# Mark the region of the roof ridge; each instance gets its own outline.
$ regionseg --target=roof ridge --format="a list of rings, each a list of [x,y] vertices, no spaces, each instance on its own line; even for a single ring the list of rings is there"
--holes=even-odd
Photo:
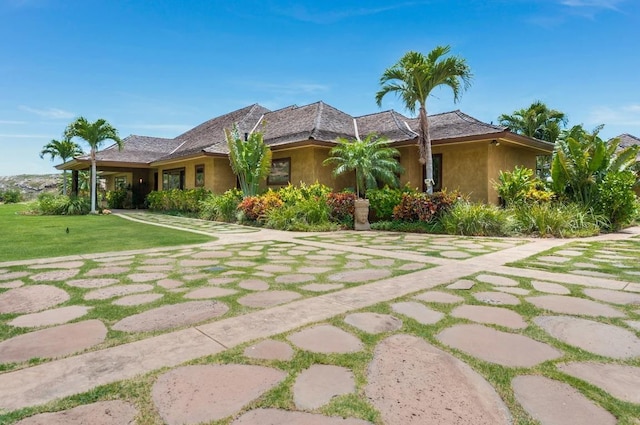
[[[325,104],[321,101],[319,101],[318,103],[317,101],[318,107],[318,109],[316,117],[314,121],[314,126],[311,131],[309,138],[311,138],[315,139],[317,134],[318,134],[322,119],[322,116]]]
[[[640,141],[640,137],[635,136],[629,133],[624,133],[615,137],[618,138],[619,138],[623,136],[626,136],[636,140]]]
[[[393,110],[393,109],[389,111],[389,112],[394,122],[400,131],[409,136],[411,136],[416,137],[417,133],[411,130],[405,120],[401,121],[406,125],[402,126],[396,116],[397,113]],[[402,114],[397,114],[400,115]]]
[[[459,110],[451,111],[454,113],[464,120],[471,123],[475,123],[479,124],[499,130],[503,130],[508,129],[508,127],[500,126],[498,126],[481,121],[465,113],[458,109]]]

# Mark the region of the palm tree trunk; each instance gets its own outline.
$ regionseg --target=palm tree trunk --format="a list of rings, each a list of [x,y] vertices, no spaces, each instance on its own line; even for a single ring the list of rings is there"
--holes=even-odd
[[[420,156],[420,162],[425,164],[425,176],[426,194],[433,194],[433,186],[434,182],[433,177],[433,164],[431,143],[428,119],[425,106],[421,105],[419,110],[420,132],[419,138]]]
[[[97,189],[96,166],[96,153],[94,148],[92,148],[91,153],[91,187],[90,191],[91,197],[91,209],[90,214],[97,214],[96,207],[96,195]]]

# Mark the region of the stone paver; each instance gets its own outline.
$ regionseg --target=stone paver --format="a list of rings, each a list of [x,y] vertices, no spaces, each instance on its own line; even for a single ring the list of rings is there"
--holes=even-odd
[[[110,286],[93,290],[84,295],[84,300],[104,300],[136,293],[145,292],[153,290],[153,285],[149,284],[131,284],[125,285]]]
[[[163,279],[156,282],[157,285],[166,289],[174,289],[180,287],[184,285],[184,283],[180,281],[172,279]]]
[[[445,329],[435,336],[438,340],[447,345],[460,350],[468,354],[486,361],[510,367],[531,367],[548,360],[559,358],[563,354],[551,346],[522,335],[503,332],[480,325],[471,324],[467,325],[458,325]]]
[[[238,286],[241,288],[254,291],[263,291],[269,289],[269,284],[263,280],[255,279],[249,279],[238,282]]]
[[[152,293],[148,294],[138,294],[125,296],[113,301],[112,304],[120,306],[133,306],[147,304],[155,301],[161,298],[163,298],[163,294]]]
[[[576,315],[599,316],[608,317],[625,317],[624,313],[608,305],[603,304],[590,300],[559,295],[543,295],[545,296],[528,297],[524,299],[529,302],[542,309],[548,310],[556,313],[560,313]]]
[[[454,259],[462,259],[467,258],[471,256],[472,255],[468,253],[463,251],[452,250],[450,251],[443,251],[439,253],[442,257]]]
[[[293,348],[288,344],[284,342],[269,339],[248,347],[244,350],[243,355],[247,357],[268,360],[276,360],[287,361],[292,359],[294,354]]]
[[[46,285],[30,285],[11,289],[0,294],[0,314],[13,313],[32,313],[47,309],[65,302],[70,299],[69,294],[63,290],[54,286]]]
[[[11,338],[0,343],[0,363],[19,362],[25,361],[35,357],[46,358],[56,357],[74,353],[101,343],[106,337],[107,329],[100,320],[88,320],[80,322],[58,326],[28,333]]]
[[[473,297],[477,299],[478,301],[494,305],[516,305],[520,304],[520,300],[516,297],[510,294],[502,292],[495,292],[490,291],[486,292],[478,292],[473,294]]]
[[[465,290],[469,290],[470,289],[475,285],[475,282],[470,280],[465,279],[461,279],[447,286],[447,289]]]
[[[17,317],[8,323],[9,325],[17,327],[32,327],[49,326],[62,324],[86,315],[92,307],[84,306],[69,306],[28,314]]]
[[[359,351],[363,349],[363,344],[357,337],[334,326],[330,325],[319,325],[314,327],[302,330],[291,335],[288,338],[292,343],[304,350],[321,353],[349,353]]]
[[[242,305],[255,308],[265,308],[287,303],[302,297],[299,293],[291,291],[268,291],[252,293],[244,296],[238,299],[237,302]]]
[[[119,400],[112,400],[110,401],[103,401],[86,405],[81,405],[73,408],[59,412],[38,414],[19,421],[14,425],[130,425],[134,423],[135,416],[137,415],[137,409],[131,404],[127,402]]]
[[[529,414],[544,425],[582,425],[586,424],[613,425],[617,423],[615,417],[602,408],[596,405],[574,388],[567,384],[540,376],[531,376],[526,375],[513,378],[512,385],[516,398]]]
[[[193,290],[185,294],[183,298],[190,299],[206,299],[213,298],[222,297],[230,295],[237,293],[237,291],[233,289],[216,287],[207,287]]]
[[[343,288],[345,286],[337,283],[333,284],[329,284],[313,283],[314,284],[310,284],[302,286],[299,288],[301,289],[313,292],[324,292],[331,291]]]
[[[595,288],[585,288],[583,291],[585,295],[598,300],[610,303],[624,305],[640,305],[640,294],[627,292]]]
[[[130,270],[128,267],[111,266],[109,267],[105,267],[97,268],[90,270],[83,275],[86,276],[91,277],[96,276],[100,276],[115,275],[124,273]]]
[[[363,420],[353,418],[331,417],[318,414],[274,409],[255,409],[244,414],[236,420],[232,422],[232,425],[331,425],[371,425],[371,423]]]
[[[79,269],[70,269],[68,270],[57,270],[35,274],[30,276],[31,280],[36,282],[55,281],[63,281],[75,277],[79,273]]]
[[[429,344],[421,338],[409,335],[395,335],[385,339],[375,348],[374,357],[369,366],[365,391],[367,398],[380,412],[385,425],[453,424],[464,425],[490,425],[511,424],[510,415],[507,408],[490,384],[469,366],[451,355]]]
[[[616,326],[579,318],[564,316],[542,316],[534,318],[534,322],[552,336],[564,342],[595,354],[620,359],[626,359],[640,356],[640,339],[633,333],[625,329]]]
[[[421,303],[409,301],[390,304],[393,311],[411,318],[419,322],[419,323],[427,325],[436,323],[445,317],[443,313],[433,310]]]
[[[169,425],[192,425],[219,420],[236,413],[245,406],[282,381],[286,376],[286,372],[275,369],[261,366],[243,365],[197,365],[179,367],[161,375],[153,386],[152,391],[153,401],[162,419]]]
[[[171,329],[194,324],[224,315],[229,309],[227,305],[217,301],[191,301],[178,304],[168,305],[145,311],[145,312],[126,317],[113,325],[112,329],[127,332],[144,332]]]
[[[376,313],[365,312],[363,313],[353,313],[346,316],[344,320],[346,323],[357,328],[362,331],[373,334],[376,334],[398,330],[402,327],[402,321],[394,316]]]
[[[65,284],[73,287],[84,288],[99,288],[107,286],[114,285],[120,282],[120,279],[110,278],[95,278],[93,279],[79,279],[69,280],[65,282]]]
[[[20,280],[15,280],[13,281],[0,283],[0,288],[5,289],[12,289],[20,287],[24,285],[24,282]]]
[[[516,287],[506,287],[494,286],[493,289],[497,291],[508,293],[516,295],[526,295],[530,294],[530,291],[522,288]]]
[[[368,269],[364,268],[366,269],[347,271],[338,273],[330,275],[328,279],[335,282],[343,282],[356,283],[368,281],[373,280],[377,280],[385,278],[391,275],[391,271],[386,269]]]
[[[486,306],[466,305],[462,305],[455,308],[451,313],[452,317],[464,318],[476,322],[486,324],[493,324],[514,329],[522,329],[527,327],[527,324],[519,314],[505,308]]]
[[[303,410],[310,410],[319,408],[330,402],[333,397],[353,393],[356,389],[354,376],[352,371],[346,368],[332,365],[313,365],[309,368],[301,372],[298,376],[293,386],[293,397],[296,408]]]
[[[518,286],[519,284],[517,281],[511,278],[503,276],[485,274],[481,274],[476,277],[478,281],[491,284],[497,286]]]
[[[531,283],[534,289],[540,292],[542,292],[560,295],[566,295],[570,294],[570,290],[564,286],[556,283],[537,281],[533,280]]]
[[[163,273],[135,273],[127,275],[127,276],[131,281],[136,283],[153,281],[167,278],[167,274]]]
[[[299,273],[297,274],[288,274],[277,276],[275,280],[278,283],[288,284],[303,283],[315,280],[315,276],[308,274],[303,274]]]
[[[640,383],[640,367],[636,367],[617,364],[609,364],[590,362],[572,362],[574,363],[562,364],[557,366],[559,370],[565,373],[588,382],[593,385],[599,387],[619,399],[631,403],[640,404],[640,392],[638,384]]]
[[[414,299],[427,302],[449,304],[453,304],[458,303],[464,301],[462,297],[444,292],[436,291],[428,291],[413,297]]]

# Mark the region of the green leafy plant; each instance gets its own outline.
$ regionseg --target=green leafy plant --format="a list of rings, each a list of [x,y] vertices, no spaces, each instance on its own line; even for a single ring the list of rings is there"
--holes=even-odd
[[[458,192],[450,192],[442,191],[431,195],[424,193],[403,193],[401,201],[393,210],[393,219],[401,221],[414,222],[421,221],[428,222],[438,218],[455,203],[459,196]]]
[[[356,195],[351,192],[343,192],[335,193],[331,192],[327,196],[326,202],[329,208],[329,216],[331,221],[338,223],[348,228],[353,227],[353,218],[355,206]]]
[[[184,190],[176,189],[150,192],[147,196],[146,201],[147,206],[151,210],[167,212],[190,213],[198,213],[200,208],[200,202],[212,193],[208,190],[203,188],[198,188],[194,189]]]
[[[277,208],[272,208],[266,211],[264,222],[266,227],[282,230],[299,231],[317,231],[336,230],[337,226],[329,221],[329,206],[324,202],[319,202],[315,199],[305,199],[295,203],[285,204]]]
[[[238,206],[243,198],[243,192],[236,188],[227,190],[223,195],[211,194],[200,202],[200,218],[208,220],[213,220],[229,222],[234,222],[237,220]]]
[[[498,119],[501,125],[508,127],[513,132],[553,143],[557,140],[563,127],[567,124],[568,120],[565,114],[559,111],[553,109],[549,109],[546,104],[540,101],[535,101],[526,109],[522,109],[515,111],[512,115],[502,114]]]
[[[107,205],[108,207],[118,209],[124,208],[127,200],[127,189],[121,188],[113,191],[109,191],[106,193]]]
[[[22,195],[20,191],[16,189],[10,189],[3,192],[0,192],[0,201],[4,202],[6,204],[17,203],[22,201]]]
[[[31,213],[39,215],[84,215],[89,213],[90,209],[90,202],[88,198],[53,194],[49,193],[41,193],[31,207]]]
[[[598,187],[598,197],[599,201],[597,208],[600,212],[608,218],[610,230],[617,230],[633,221],[638,216],[638,205],[637,198],[633,189],[637,179],[635,174],[631,170],[620,171],[607,173],[602,182]]]
[[[520,205],[514,208],[515,228],[519,233],[534,235],[541,237],[580,237],[596,235],[600,232],[600,228],[608,226],[605,218],[575,203],[566,204],[560,203],[540,203],[542,204]]]
[[[357,197],[363,197],[368,189],[377,187],[378,182],[395,186],[399,183],[398,175],[404,171],[396,158],[400,155],[397,149],[388,147],[389,141],[374,134],[369,134],[365,139],[353,140],[338,138],[337,145],[330,150],[330,157],[324,161],[322,165],[334,165],[333,175],[336,176],[355,171],[356,193]]]
[[[506,206],[508,206],[524,202],[527,194],[532,187],[533,183],[532,179],[533,175],[533,170],[525,167],[516,166],[512,171],[499,171],[499,183],[493,184]]]
[[[294,204],[300,201],[314,199],[320,200],[321,199],[325,199],[328,194],[331,193],[331,188],[325,185],[315,182],[314,184],[308,185],[303,182],[302,181],[298,187],[290,184],[279,189],[278,193],[280,197],[285,204]]]
[[[227,143],[229,150],[229,157],[232,170],[238,178],[239,183],[244,196],[255,196],[259,190],[260,183],[265,180],[270,171],[272,154],[270,148],[263,142],[263,134],[259,132],[253,132],[248,135],[247,140],[241,137],[238,127],[235,124],[231,130],[225,129],[225,134]]]
[[[513,218],[510,211],[491,205],[463,201],[455,203],[452,208],[442,215],[440,219],[442,226],[446,233],[451,234],[474,236],[506,236],[512,233],[513,222]]]
[[[277,192],[269,190],[264,194],[259,196],[253,196],[245,197],[238,206],[238,208],[243,214],[244,219],[255,222],[262,222],[265,218],[270,209],[282,207],[284,203]]]
[[[401,203],[403,193],[417,193],[417,191],[406,186],[402,188],[393,188],[386,186],[380,189],[371,189],[367,192],[367,196],[370,202],[370,209],[374,212],[376,220],[391,220],[393,216],[393,211],[395,207]]]
[[[64,164],[70,159],[83,154],[83,152],[80,146],[69,138],[65,138],[63,141],[52,139],[49,143],[45,145],[40,153],[40,157],[44,158],[45,155],[49,155],[52,161],[58,156]],[[67,172],[66,168],[63,172],[63,185],[62,194],[67,195]]]

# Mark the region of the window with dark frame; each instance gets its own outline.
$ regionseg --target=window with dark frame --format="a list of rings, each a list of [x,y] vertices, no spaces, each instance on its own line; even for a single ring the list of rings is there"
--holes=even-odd
[[[281,158],[277,159],[273,159],[271,165],[271,170],[267,180],[267,185],[286,185],[290,183],[291,177],[291,158]]]
[[[200,164],[195,166],[195,179],[194,186],[197,187],[204,187],[205,183],[205,166],[202,164]]]
[[[434,181],[433,192],[438,192],[442,191],[442,174],[443,154],[432,154],[433,168],[433,177]],[[426,192],[426,185],[424,181],[426,177],[426,170],[424,166],[422,166],[422,175],[423,177],[422,190]]]
[[[123,189],[125,189],[127,185],[127,180],[126,176],[119,176],[114,178],[114,186],[116,190]]]
[[[180,190],[184,189],[185,171],[184,167],[179,169],[163,170],[163,183],[162,188],[163,190],[180,189]]]

